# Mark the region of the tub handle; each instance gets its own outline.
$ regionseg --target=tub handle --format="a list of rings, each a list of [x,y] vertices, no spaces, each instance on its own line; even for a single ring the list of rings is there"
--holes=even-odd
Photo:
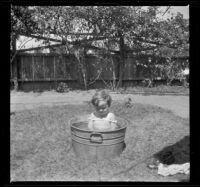
[[[94,143],[98,143],[101,144],[103,142],[103,138],[101,133],[96,132],[92,132],[90,136],[90,142]]]

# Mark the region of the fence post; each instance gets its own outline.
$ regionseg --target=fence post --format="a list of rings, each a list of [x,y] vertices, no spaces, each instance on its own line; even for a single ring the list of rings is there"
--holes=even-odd
[[[18,91],[19,87],[18,82],[18,62],[16,57],[14,60],[14,64],[13,62],[15,68],[14,79],[14,90],[17,91]]]
[[[53,73],[54,71],[54,86],[56,90],[56,78],[55,65],[55,54],[54,56],[54,63],[52,64],[54,64],[53,68],[54,66],[53,71],[54,69]]]
[[[34,80],[34,56],[32,55],[32,80]],[[32,88],[34,90],[34,86],[33,86],[33,88]],[[33,84],[34,85],[34,84]]]
[[[64,79],[66,79],[66,60],[64,59],[66,59],[64,55],[63,54],[64,67]]]
[[[16,56],[15,57],[16,53],[17,44],[16,46],[17,40],[17,36],[15,35],[13,36],[12,45],[12,50],[13,56],[11,57],[15,59],[13,59],[14,63],[13,63],[15,68],[14,79],[14,90],[17,91],[18,89],[18,64],[17,61],[18,63]],[[12,62],[11,60],[11,64],[12,66]]]
[[[54,62],[53,64],[54,66],[53,65],[54,69],[53,67],[54,72],[53,70],[54,74],[54,81],[55,79],[55,55],[54,58]]]
[[[34,59],[32,54],[32,80],[34,80]]]
[[[45,67],[44,58],[44,54],[43,57],[43,68],[44,78],[45,80]]]

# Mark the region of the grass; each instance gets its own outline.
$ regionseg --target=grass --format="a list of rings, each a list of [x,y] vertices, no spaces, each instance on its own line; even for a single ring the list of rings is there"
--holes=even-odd
[[[140,92],[148,93],[153,94],[165,94],[169,93],[176,94],[184,94],[188,95],[189,93],[189,88],[181,86],[174,86],[158,85],[160,86],[151,87],[153,88],[149,87],[138,86],[134,87],[129,87],[122,89],[118,89],[117,92],[120,93],[132,93],[132,94]]]
[[[91,106],[87,104],[79,105],[71,105],[48,107],[42,107],[32,110],[21,111],[11,116],[11,180],[14,181],[177,181],[177,176],[169,177],[164,177],[157,175],[157,171],[149,170],[146,165],[153,154],[157,152],[167,145],[172,144],[189,134],[189,119],[184,119],[175,115],[171,112],[162,108],[149,105],[136,104],[131,108],[126,108],[123,103],[114,102],[111,109],[118,116],[128,119],[129,123],[126,134],[125,140],[126,144],[126,148],[120,157],[91,163],[81,160],[75,156],[71,146],[70,128],[68,122],[70,118],[80,115],[89,114],[92,110]]]

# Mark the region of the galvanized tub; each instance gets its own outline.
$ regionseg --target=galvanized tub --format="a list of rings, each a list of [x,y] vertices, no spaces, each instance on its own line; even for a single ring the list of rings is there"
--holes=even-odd
[[[72,141],[72,146],[74,151],[77,156],[84,159],[93,160],[95,159],[100,160],[111,158],[113,158],[120,155],[124,149],[125,147],[125,141],[124,143],[126,129],[127,127],[127,121],[123,119],[118,117],[117,120],[117,124],[118,128],[114,130],[110,131],[92,131],[88,129],[88,122],[83,120],[80,120],[76,118],[70,120],[71,135]]]

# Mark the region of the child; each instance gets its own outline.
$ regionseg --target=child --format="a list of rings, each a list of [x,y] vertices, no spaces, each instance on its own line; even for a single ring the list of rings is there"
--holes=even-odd
[[[110,95],[105,91],[104,90],[102,91],[96,92],[91,101],[95,109],[95,112],[90,115],[88,119],[88,128],[91,130],[112,130],[116,129],[117,125],[117,122],[113,113],[109,112],[109,108],[111,105],[112,99]]]

